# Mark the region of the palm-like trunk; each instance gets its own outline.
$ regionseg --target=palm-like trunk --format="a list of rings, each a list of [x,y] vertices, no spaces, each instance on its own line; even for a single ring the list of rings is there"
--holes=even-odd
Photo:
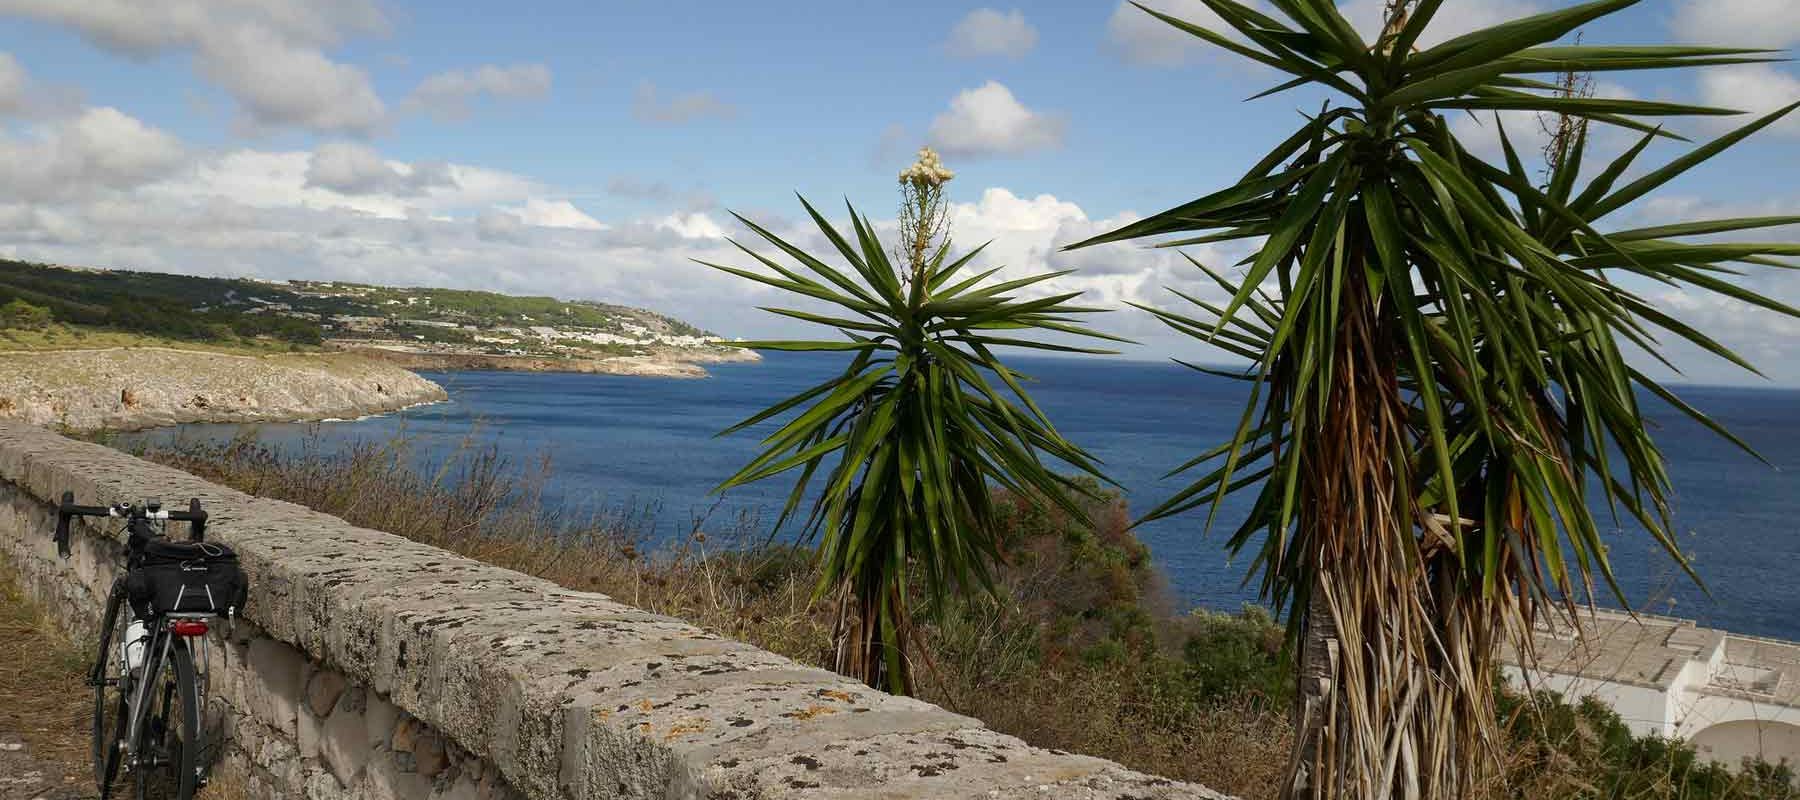
[[[1434,591],[1430,559],[1440,550],[1422,537],[1407,493],[1407,412],[1395,363],[1400,352],[1378,298],[1371,296],[1360,268],[1347,269],[1342,320],[1333,338],[1330,393],[1324,414],[1294,433],[1300,457],[1301,513],[1288,558],[1297,589],[1306,593],[1296,712],[1297,735],[1289,799],[1355,798],[1361,800],[1464,797],[1480,767],[1465,762],[1470,731],[1458,730],[1457,692],[1438,678],[1449,661],[1452,674],[1466,674],[1471,653],[1459,643],[1480,628],[1466,625],[1467,615],[1440,615],[1436,597],[1458,604],[1459,593]]]
[[[836,593],[833,636],[833,668],[835,672],[859,680],[868,685],[896,693],[910,695],[915,691],[909,667],[910,660],[903,648],[893,654],[898,657],[890,661],[889,646],[882,635],[881,619],[875,604],[887,591],[890,602],[897,602],[898,591],[878,584],[866,592],[859,592],[853,580],[840,583]],[[910,625],[910,619],[901,606],[898,615],[902,626]],[[895,663],[899,665],[897,674],[892,670]],[[902,637],[908,632],[900,631]]]
[[[1297,676],[1297,696],[1294,708],[1296,739],[1290,773],[1292,782],[1288,795],[1292,798],[1311,798],[1318,789],[1318,774],[1325,760],[1324,750],[1328,737],[1327,731],[1334,728],[1335,701],[1341,651],[1332,613],[1323,592],[1314,592],[1309,603]]]

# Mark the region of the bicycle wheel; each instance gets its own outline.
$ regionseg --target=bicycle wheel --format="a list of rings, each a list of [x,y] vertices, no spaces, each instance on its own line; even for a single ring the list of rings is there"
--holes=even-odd
[[[175,638],[169,651],[169,658],[153,684],[152,709],[144,724],[144,732],[138,748],[140,768],[137,777],[137,800],[190,800],[199,787],[201,742],[199,691],[191,652],[186,639]]]
[[[124,670],[118,649],[124,638],[127,623],[122,584],[115,583],[103,616],[96,659],[90,671],[89,682],[95,695],[92,731],[92,751],[96,784],[102,798],[110,798],[117,785],[122,756],[120,745],[128,730],[130,679]]]

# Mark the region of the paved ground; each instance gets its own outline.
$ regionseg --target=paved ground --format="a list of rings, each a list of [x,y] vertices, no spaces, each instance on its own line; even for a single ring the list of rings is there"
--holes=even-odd
[[[95,796],[85,772],[75,766],[37,758],[14,732],[0,730],[0,800],[87,800]]]

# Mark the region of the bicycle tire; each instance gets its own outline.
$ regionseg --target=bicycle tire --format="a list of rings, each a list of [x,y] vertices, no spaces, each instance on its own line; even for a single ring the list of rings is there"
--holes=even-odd
[[[154,712],[144,726],[145,737],[137,751],[162,760],[161,769],[139,769],[137,776],[137,800],[192,800],[200,784],[199,757],[202,750],[198,685],[191,651],[186,640],[176,638],[169,650],[169,658],[158,678],[164,682],[157,685],[159,696]]]
[[[124,739],[128,729],[129,687],[122,665],[114,651],[116,644],[121,642],[126,625],[122,585],[115,584],[103,616],[97,656],[89,675],[94,695],[94,705],[91,740],[96,786],[103,799],[110,798],[117,783],[122,754],[118,743]]]

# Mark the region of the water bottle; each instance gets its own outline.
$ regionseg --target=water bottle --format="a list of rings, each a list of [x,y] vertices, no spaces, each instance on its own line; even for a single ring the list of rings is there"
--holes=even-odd
[[[124,638],[120,645],[122,658],[126,671],[131,672],[141,669],[144,661],[144,652],[147,645],[148,633],[147,628],[141,621],[133,620],[127,625]]]

